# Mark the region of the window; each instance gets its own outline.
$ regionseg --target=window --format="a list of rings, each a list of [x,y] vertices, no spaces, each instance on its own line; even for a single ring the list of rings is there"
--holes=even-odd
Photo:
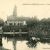
[[[23,25],[27,25],[25,20],[24,22],[23,20]]]
[[[13,24],[16,25],[16,23]]]
[[[12,25],[12,23],[9,23],[9,25]]]

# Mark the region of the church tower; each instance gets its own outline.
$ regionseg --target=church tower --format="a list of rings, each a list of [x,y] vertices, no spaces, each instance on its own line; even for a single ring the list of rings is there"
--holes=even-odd
[[[13,11],[13,16],[15,16],[16,18],[17,14],[17,9],[16,4]]]

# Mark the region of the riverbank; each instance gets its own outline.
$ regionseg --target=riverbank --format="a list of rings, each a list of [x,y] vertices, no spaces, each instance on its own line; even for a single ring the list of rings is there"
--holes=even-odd
[[[11,49],[7,49],[1,46],[0,45],[0,50],[9,50]]]

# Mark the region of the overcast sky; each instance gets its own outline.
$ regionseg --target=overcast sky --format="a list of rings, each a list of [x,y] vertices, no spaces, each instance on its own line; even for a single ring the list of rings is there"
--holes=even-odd
[[[39,19],[46,18],[50,17],[50,5],[46,5],[49,4],[50,4],[50,0],[0,0],[0,18],[4,19],[5,21],[6,19],[6,17],[10,15],[12,15],[13,10],[15,5],[17,6],[17,15],[20,16],[24,16],[28,17],[37,16]],[[32,5],[34,4],[47,4],[45,5]],[[22,5],[24,4],[32,4],[30,5]]]

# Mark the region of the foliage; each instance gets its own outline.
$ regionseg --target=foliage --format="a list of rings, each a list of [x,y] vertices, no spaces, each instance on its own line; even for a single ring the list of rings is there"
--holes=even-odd
[[[2,20],[0,17],[0,26],[3,26],[4,24],[3,18]]]

